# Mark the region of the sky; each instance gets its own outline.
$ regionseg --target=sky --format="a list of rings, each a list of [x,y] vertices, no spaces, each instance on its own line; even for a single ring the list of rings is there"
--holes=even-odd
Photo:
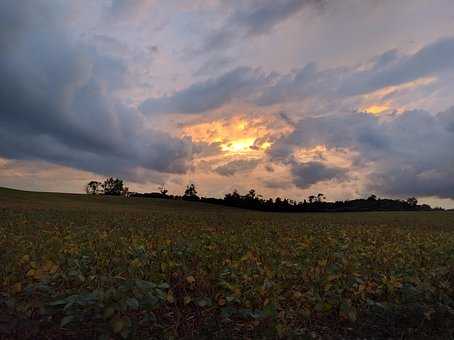
[[[298,200],[320,191],[330,200],[377,196],[404,199],[415,195],[423,203],[454,208],[454,2],[450,0],[251,0],[1,0],[0,8],[0,186],[39,191],[83,192],[86,182],[111,176],[123,178],[130,191],[149,192],[164,184],[172,193],[182,193],[187,183],[195,183],[201,195],[220,197],[236,189],[241,193],[253,188],[265,197],[283,196]]]

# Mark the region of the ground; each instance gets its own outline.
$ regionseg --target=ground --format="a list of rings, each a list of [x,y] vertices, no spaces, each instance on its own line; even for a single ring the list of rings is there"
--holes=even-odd
[[[100,337],[105,338],[279,338],[454,338],[454,212],[313,213],[309,214],[262,213],[195,202],[28,192],[0,188],[0,338],[62,338]]]

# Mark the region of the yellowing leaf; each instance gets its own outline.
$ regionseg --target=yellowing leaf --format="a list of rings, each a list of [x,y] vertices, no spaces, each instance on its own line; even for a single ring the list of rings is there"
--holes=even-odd
[[[176,302],[175,301],[173,294],[171,291],[169,291],[166,298],[167,302],[172,303]]]
[[[301,292],[297,291],[296,290],[293,294],[293,297],[296,299],[300,299],[304,296],[303,295]]]
[[[49,272],[53,274],[53,273],[57,272],[57,271],[59,267],[58,265],[54,264],[49,270]]]
[[[186,305],[190,303],[191,303],[192,299],[190,296],[185,296],[184,299],[184,304]]]
[[[141,266],[141,262],[140,260],[136,258],[137,259],[135,259],[130,262],[130,266],[136,268],[140,267]]]
[[[16,283],[13,287],[14,291],[17,293],[21,292],[22,290],[22,284],[23,283],[20,282]]]
[[[194,276],[191,275],[186,277],[186,281],[190,284],[196,283],[194,282],[196,281],[194,277]]]
[[[125,322],[123,319],[118,318],[113,320],[112,321],[112,329],[114,333],[120,333],[124,327],[126,323]]]

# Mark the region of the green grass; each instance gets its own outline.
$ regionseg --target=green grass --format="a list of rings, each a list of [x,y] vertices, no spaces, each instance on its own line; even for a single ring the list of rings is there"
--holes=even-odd
[[[147,338],[245,338],[339,338],[453,338],[454,318],[454,212],[332,213],[295,214],[257,212],[193,202],[26,192],[0,188],[0,338],[59,338],[64,337]]]

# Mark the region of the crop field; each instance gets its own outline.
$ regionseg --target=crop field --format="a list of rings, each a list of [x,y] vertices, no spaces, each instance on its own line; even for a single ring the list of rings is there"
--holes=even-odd
[[[135,198],[94,197],[81,195],[34,193],[0,189],[0,338],[98,338],[105,339],[138,338],[226,338],[305,338],[309,339],[352,338],[429,338],[454,339],[454,214],[450,212],[342,213],[294,214],[256,212],[193,202]]]

